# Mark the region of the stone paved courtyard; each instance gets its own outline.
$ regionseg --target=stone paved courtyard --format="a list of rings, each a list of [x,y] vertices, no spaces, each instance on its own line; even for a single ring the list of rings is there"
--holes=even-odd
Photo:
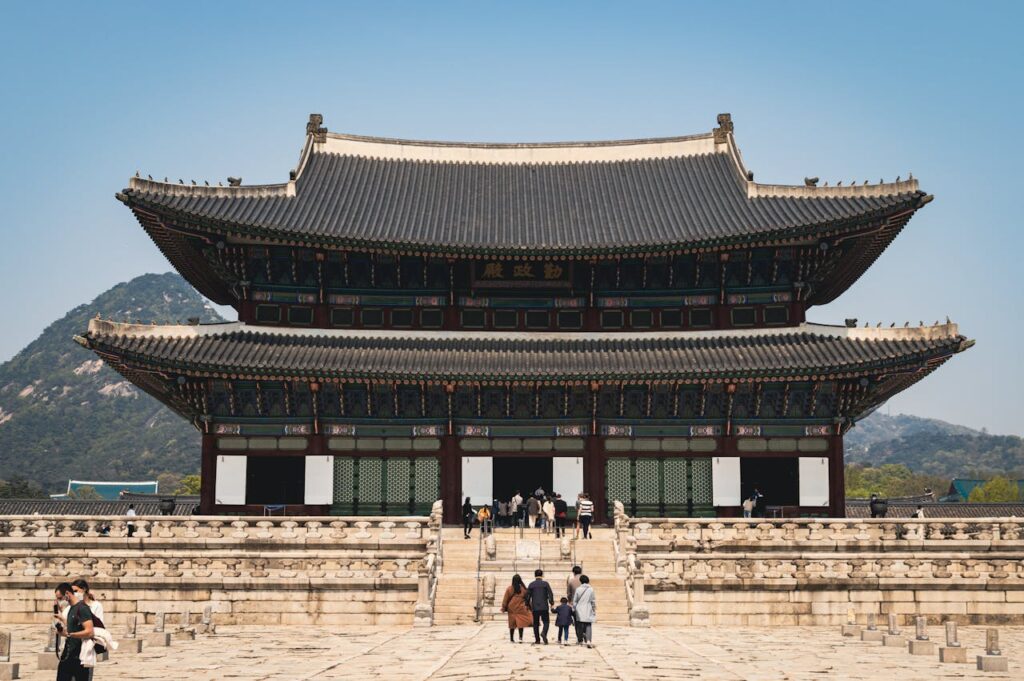
[[[379,679],[401,681],[436,679],[493,681],[506,680],[570,681],[577,679],[623,679],[630,680],[696,678],[703,679],[858,679],[911,681],[952,678],[1021,678],[1024,671],[1024,628],[1000,628],[1002,646],[1011,666],[1008,674],[984,674],[974,669],[974,657],[983,644],[984,630],[979,627],[961,627],[961,639],[968,648],[970,665],[940,664],[936,658],[910,656],[905,649],[888,648],[840,636],[837,628],[779,627],[775,628],[707,627],[634,629],[610,626],[597,628],[596,649],[509,644],[503,622],[484,625],[423,629],[403,627],[331,628],[297,627],[223,627],[215,636],[200,636],[194,641],[175,641],[170,648],[150,648],[141,655],[119,655],[96,668],[96,680],[188,679],[192,681],[227,679],[291,681],[321,679]],[[38,639],[16,639],[13,658],[22,663],[22,678],[31,680],[52,679],[55,672],[35,670],[35,653],[42,648],[42,633],[37,626]],[[932,638],[938,640],[942,629],[931,627]]]

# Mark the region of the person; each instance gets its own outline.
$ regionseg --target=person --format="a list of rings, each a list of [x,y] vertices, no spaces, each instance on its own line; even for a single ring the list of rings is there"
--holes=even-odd
[[[521,514],[523,510],[523,498],[519,490],[516,490],[510,501],[510,514],[512,517],[514,524],[522,526],[522,521]]]
[[[754,507],[754,502],[753,497],[748,497],[742,502],[743,518],[751,518]]]
[[[508,614],[508,620],[510,641],[515,643],[514,632],[518,628],[519,643],[523,643],[523,632],[525,627],[533,626],[533,616],[531,610],[526,601],[527,591],[525,584],[519,574],[515,574],[510,585],[506,590],[502,600],[501,612]]]
[[[539,500],[543,499],[546,493],[542,486],[539,486],[534,493],[534,497]]]
[[[530,607],[532,611],[532,625],[535,638],[534,644],[540,644],[542,639],[544,644],[548,644],[547,636],[550,625],[549,609],[554,605],[554,598],[549,584],[543,578],[543,570],[537,569],[535,573],[535,580],[528,586]],[[539,628],[542,621],[544,626],[542,632]]]
[[[127,537],[133,537],[135,530],[135,523],[131,520],[127,520]],[[126,514],[127,518],[133,518],[137,515],[132,502],[128,507]]]
[[[508,520],[509,514],[509,503],[501,500],[498,504],[497,519],[497,527],[505,527],[509,526]]]
[[[554,501],[555,521],[555,538],[564,536],[568,509],[567,503],[563,500],[561,494],[557,494]]]
[[[590,526],[593,514],[594,506],[587,493],[582,493],[578,502],[577,515],[581,527],[583,539],[590,539]]]
[[[925,514],[921,505],[918,505],[913,515],[914,518],[921,519],[925,518]]]
[[[764,499],[764,494],[755,486],[752,493],[752,498],[754,503],[753,512],[755,517],[766,517],[766,505]]]
[[[56,679],[60,681],[91,681],[91,669],[82,666],[80,657],[83,640],[92,638],[94,634],[93,615],[88,605],[78,597],[72,585],[65,582],[58,585],[55,590],[55,617],[58,637],[68,637],[59,658]],[[66,615],[57,614],[62,607],[67,607]]]
[[[71,582],[73,590],[75,591],[76,596],[88,606],[95,620],[99,620],[100,624],[96,624],[97,627],[104,622],[104,610],[102,605],[95,597],[89,586],[88,582],[83,579],[78,579]]]
[[[532,528],[538,526],[538,518],[541,508],[540,502],[538,500],[536,496],[530,497],[526,504],[528,521],[528,526]]]
[[[570,604],[573,602],[575,592],[579,587],[581,583],[580,578],[582,574],[582,568],[577,565],[572,568],[571,572],[568,576],[566,582],[566,593],[567,599]],[[577,644],[583,644],[583,635],[578,620],[574,617],[574,624],[576,632]]]
[[[480,525],[481,532],[484,536],[493,531],[491,508],[485,505],[480,508],[477,514],[477,519]]]
[[[555,520],[555,507],[551,497],[547,497],[544,502],[542,507],[543,519],[543,525],[548,533],[554,532]]]
[[[462,512],[464,523],[464,538],[468,539],[471,538],[471,532],[473,525],[474,516],[475,516],[471,502],[469,497],[467,496],[462,507]]]
[[[572,606],[568,604],[568,598],[562,597],[559,605],[554,608],[553,612],[556,616],[556,620],[555,624],[558,630],[557,640],[559,645],[567,645],[569,642],[569,627],[574,619]]]
[[[580,587],[575,591],[573,601],[573,609],[582,634],[582,637],[588,648],[593,648],[593,625],[596,620],[596,596],[593,589],[590,585],[588,576],[580,575]]]

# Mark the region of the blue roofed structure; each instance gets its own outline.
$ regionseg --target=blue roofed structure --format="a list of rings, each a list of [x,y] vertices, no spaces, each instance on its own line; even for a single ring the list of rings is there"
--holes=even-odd
[[[972,491],[977,487],[987,482],[987,480],[981,479],[953,479],[946,496],[942,500],[959,501],[967,501]],[[1024,479],[1019,480],[1011,480],[1010,482],[1016,485],[1018,489],[1018,498],[1024,498]]]
[[[91,488],[104,500],[119,500],[123,493],[158,494],[158,481],[125,482],[107,481],[103,482],[97,481],[87,481],[69,480],[67,491],[63,494],[51,495],[51,498],[60,500],[73,498],[73,494],[84,488]]]

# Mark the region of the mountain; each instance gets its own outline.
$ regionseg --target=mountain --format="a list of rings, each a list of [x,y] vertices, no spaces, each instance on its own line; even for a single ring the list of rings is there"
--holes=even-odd
[[[995,435],[938,420],[900,414],[892,416],[876,412],[859,422],[847,435],[844,442],[846,462],[879,466],[885,464],[903,464],[913,472],[952,478],[956,477],[983,478],[997,473],[1024,478],[1024,439],[1010,435]]]
[[[110,288],[90,303],[76,307],[44,330],[41,335],[5,364],[0,365],[0,479],[23,477],[40,483],[48,493],[65,491],[67,479],[126,480],[155,479],[161,473],[189,474],[199,471],[200,438],[194,428],[161,404],[138,389],[71,339],[86,330],[90,319],[99,314],[104,318],[141,320],[145,322],[172,323],[197,317],[206,322],[223,321],[214,309],[178,274],[147,274]]]

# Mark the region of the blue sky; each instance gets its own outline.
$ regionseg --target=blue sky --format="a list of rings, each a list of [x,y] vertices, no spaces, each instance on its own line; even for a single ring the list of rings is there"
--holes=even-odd
[[[939,418],[999,432],[1023,434],[1021,337],[1021,135],[1022,3],[481,3],[5,3],[0,10],[0,167],[0,282],[5,308],[0,361],[7,359],[69,308],[132,276],[171,268],[114,194],[137,169],[158,177],[219,180],[239,174],[248,182],[282,182],[298,157],[308,113],[321,112],[331,130],[384,136],[469,141],[537,141],[630,138],[707,132],[720,112],[732,112],[743,157],[760,182],[800,183],[809,174],[833,182],[889,179],[912,172],[937,200],[919,213],[873,267],[837,303],[810,311],[812,321],[931,322],[949,315],[978,345],[890,403],[889,410]]]

